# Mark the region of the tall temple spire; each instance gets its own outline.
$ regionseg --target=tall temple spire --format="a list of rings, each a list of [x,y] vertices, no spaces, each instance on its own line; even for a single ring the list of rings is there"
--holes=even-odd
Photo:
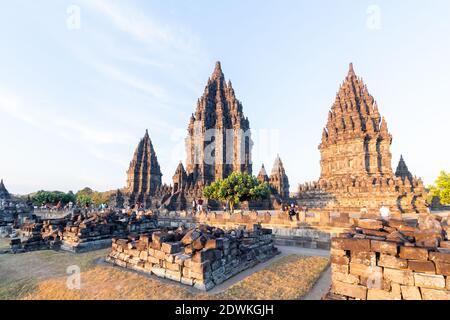
[[[266,171],[264,164],[263,163],[259,173],[257,178],[258,178],[259,181],[264,182],[269,182],[269,178]]]
[[[361,79],[357,77],[352,63],[350,63],[348,74],[343,83],[340,87],[330,111],[319,148],[322,154],[321,166],[322,170],[321,177],[327,179],[333,176],[344,176],[348,174],[373,175],[393,175],[392,171],[390,147],[392,140],[385,120],[380,116],[379,107],[374,98],[369,92],[366,85]],[[335,157],[337,145],[344,141],[348,142],[348,147],[339,147],[341,157],[349,160],[343,162]],[[360,145],[357,150],[364,150],[359,155],[354,148],[356,144]]]
[[[287,176],[281,159],[279,155],[277,155],[277,157],[275,161],[271,172],[270,178],[270,183],[273,189],[275,189],[279,195],[283,198],[289,198],[289,188],[290,188],[288,176]]]
[[[252,144],[249,121],[244,115],[242,104],[236,97],[230,81],[227,86],[220,62],[217,62],[211,77],[208,81],[203,94],[198,100],[197,106],[194,116],[190,120],[188,127],[188,136],[186,140],[186,149],[187,153],[186,170],[194,185],[200,182],[205,186],[218,179],[223,179],[233,172],[246,172],[251,174],[252,170],[251,161],[251,152]],[[208,147],[212,142],[212,138],[203,135],[215,132],[214,138],[215,148],[211,158],[206,160]],[[228,134],[233,131],[233,138]]]
[[[401,155],[397,168],[395,174],[395,176],[402,178],[402,179],[404,182],[407,177],[409,179],[412,184],[413,179],[413,175],[412,174],[409,170],[403,157],[403,155]]]
[[[10,195],[4,184],[3,179],[1,179],[0,184],[0,199],[10,199]]]
[[[215,65],[215,67],[213,73],[211,77],[212,80],[223,79],[224,79],[224,74],[223,74],[220,61],[217,61]]]
[[[134,153],[134,155],[127,172],[128,179],[127,180],[127,187],[129,192],[133,194],[152,194],[162,183],[162,175],[155,151],[147,129],[144,136],[140,141]]]
[[[353,65],[353,63],[350,63],[349,66],[348,76],[350,77],[351,76],[356,76]]]

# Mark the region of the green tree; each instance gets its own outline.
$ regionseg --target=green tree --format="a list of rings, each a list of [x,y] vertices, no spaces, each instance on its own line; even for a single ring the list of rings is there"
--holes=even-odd
[[[439,197],[442,205],[450,205],[450,172],[448,175],[445,171],[441,171],[441,172],[436,181],[434,185],[429,186],[429,195],[428,202],[431,203],[431,199],[434,197]]]
[[[79,206],[84,207],[87,205],[91,205],[93,203],[92,199],[94,192],[93,190],[87,187],[83,189],[78,191],[76,194],[76,202],[77,202]]]
[[[267,197],[270,193],[270,188],[267,182],[262,183],[255,177],[245,173],[233,173],[224,180],[219,180],[204,188],[203,193],[206,198],[221,201],[226,201],[231,211],[234,212],[234,206],[241,202],[262,199]]]
[[[37,205],[50,204],[54,205],[61,201],[62,204],[64,205],[70,202],[70,201],[74,202],[75,200],[75,196],[72,192],[66,193],[59,191],[47,191],[41,190],[32,195],[31,200],[34,205]]]

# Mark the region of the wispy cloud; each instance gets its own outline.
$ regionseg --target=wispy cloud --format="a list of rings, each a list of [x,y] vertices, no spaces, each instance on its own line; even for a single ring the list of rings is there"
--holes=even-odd
[[[68,140],[79,142],[80,138],[87,142],[100,145],[105,144],[129,144],[132,139],[130,135],[125,132],[121,132],[117,130],[107,130],[87,125],[72,118],[67,118],[57,114],[51,110],[58,110],[49,106],[40,105],[35,101],[24,101],[22,97],[29,95],[17,95],[0,89],[0,111],[28,124],[46,131],[51,131],[55,134],[60,136]]]
[[[155,85],[141,79],[135,77],[125,72],[114,66],[109,64],[99,63],[92,63],[96,69],[114,80],[119,81],[131,87],[141,91],[154,97],[161,100],[165,100],[167,97],[165,90],[161,86]]]
[[[196,54],[198,51],[199,39],[193,34],[187,30],[185,26],[172,26],[161,23],[154,18],[143,14],[142,11],[122,2],[99,0],[84,0],[83,4],[87,7],[107,17],[117,29],[128,34],[134,39],[146,45],[148,50],[156,50],[169,49],[182,51],[185,54]]]

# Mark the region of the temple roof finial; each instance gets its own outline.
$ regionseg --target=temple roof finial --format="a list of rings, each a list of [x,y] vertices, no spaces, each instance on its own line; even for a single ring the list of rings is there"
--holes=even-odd
[[[212,81],[213,80],[219,79],[224,77],[224,74],[223,74],[220,61],[217,61],[215,65],[215,68],[211,77]]]
[[[348,74],[349,76],[353,75],[354,76],[356,75],[354,70],[353,63],[350,63],[349,65],[349,69]]]

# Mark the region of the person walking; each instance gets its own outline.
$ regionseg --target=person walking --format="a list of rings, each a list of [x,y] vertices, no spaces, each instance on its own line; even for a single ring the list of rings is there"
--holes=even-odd
[[[197,210],[197,203],[195,197],[192,202],[192,213],[194,214]]]

